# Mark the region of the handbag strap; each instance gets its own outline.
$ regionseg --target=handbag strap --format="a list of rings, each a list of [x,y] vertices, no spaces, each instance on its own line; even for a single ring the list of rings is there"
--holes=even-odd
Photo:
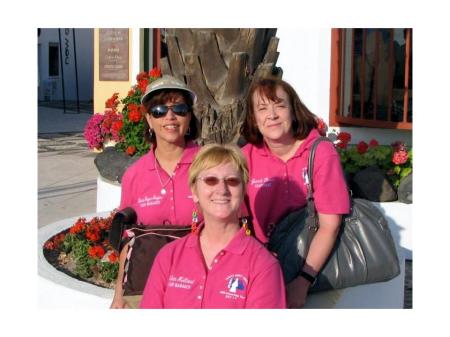
[[[331,143],[333,142],[327,137],[318,137],[314,142],[311,147],[308,160],[308,166],[306,186],[307,186],[307,213],[306,224],[310,230],[317,231],[319,227],[319,224],[316,216],[317,212],[315,206],[313,193],[314,191],[313,179],[314,165],[314,160],[317,147],[322,141],[327,141]]]

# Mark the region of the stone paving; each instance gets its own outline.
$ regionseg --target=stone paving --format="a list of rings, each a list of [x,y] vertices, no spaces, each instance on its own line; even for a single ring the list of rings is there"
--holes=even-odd
[[[94,164],[95,153],[89,151],[83,136],[80,132],[69,134],[51,134],[39,135],[38,140],[38,227],[66,218],[95,212],[96,208],[97,170]]]

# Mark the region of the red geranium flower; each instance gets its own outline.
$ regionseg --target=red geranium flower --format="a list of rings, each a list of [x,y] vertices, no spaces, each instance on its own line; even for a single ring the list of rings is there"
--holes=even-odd
[[[346,132],[341,132],[337,135],[337,139],[341,141],[342,142],[346,143],[350,142],[351,138],[351,134]]]
[[[129,120],[136,123],[140,121],[141,119],[141,113],[140,106],[131,103],[131,104],[128,105],[129,112],[128,115]]]
[[[111,129],[118,133],[122,129],[123,125],[123,121],[122,120],[118,120],[118,121],[113,122],[111,126]]]
[[[117,262],[117,261],[119,257],[117,253],[116,252],[112,252],[112,253],[108,255],[108,258],[109,262],[113,263]]]
[[[347,147],[347,143],[343,142],[339,142],[336,144],[336,148],[337,147],[341,149],[346,149]]]
[[[138,82],[137,86],[140,90],[142,94],[145,93],[146,88],[148,84],[148,79],[143,79]]]
[[[86,238],[91,241],[94,242],[100,240],[100,228],[97,226],[90,225],[86,230]]]
[[[368,146],[368,144],[363,141],[362,141],[358,143],[357,148],[358,153],[363,154],[366,152],[367,152]]]
[[[159,70],[160,69],[154,68],[149,71],[149,76],[155,78],[159,78],[161,75],[161,71]]]
[[[115,111],[119,103],[118,97],[119,95],[119,93],[114,93],[112,97],[108,99],[105,103],[105,107],[108,108],[109,108]]]
[[[84,218],[79,218],[75,224],[70,228],[69,232],[72,234],[76,234],[81,232],[85,229],[86,225],[86,219]]]
[[[128,155],[132,156],[136,151],[136,147],[133,145],[131,145],[127,147],[126,152]]]
[[[93,258],[101,258],[104,256],[105,252],[102,246],[96,245],[97,246],[93,246],[88,249],[88,254]]]
[[[318,131],[321,136],[326,136],[326,134],[328,127],[326,123],[321,118],[317,118],[317,127]]]
[[[372,147],[377,147],[379,145],[378,141],[377,141],[374,139],[372,139],[369,143],[369,147],[374,148]]]

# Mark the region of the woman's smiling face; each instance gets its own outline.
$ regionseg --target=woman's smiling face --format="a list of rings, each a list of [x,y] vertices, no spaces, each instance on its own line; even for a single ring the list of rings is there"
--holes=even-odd
[[[199,203],[200,208],[205,219],[212,219],[226,221],[237,221],[243,200],[244,190],[243,182],[238,169],[231,162],[227,162],[200,172],[192,190],[193,194],[194,202]]]
[[[260,132],[265,140],[279,141],[283,141],[284,139],[293,137],[292,132],[292,124],[293,116],[291,104],[290,104],[288,95],[280,86],[276,90],[276,95],[279,99],[275,101],[271,100],[264,95],[261,95],[259,91],[255,91],[252,98],[254,115],[257,126]]]

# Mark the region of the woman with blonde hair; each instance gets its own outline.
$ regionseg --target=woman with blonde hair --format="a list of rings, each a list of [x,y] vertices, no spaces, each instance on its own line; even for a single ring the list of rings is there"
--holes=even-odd
[[[203,147],[198,153],[189,169],[189,185],[199,212],[203,215],[204,222],[198,223],[194,212],[192,233],[163,247],[158,254],[154,262],[142,298],[140,308],[286,308],[285,291],[281,269],[277,260],[251,235],[245,218],[240,219],[240,212],[248,180],[248,171],[246,161],[239,149],[233,145],[210,144]]]

